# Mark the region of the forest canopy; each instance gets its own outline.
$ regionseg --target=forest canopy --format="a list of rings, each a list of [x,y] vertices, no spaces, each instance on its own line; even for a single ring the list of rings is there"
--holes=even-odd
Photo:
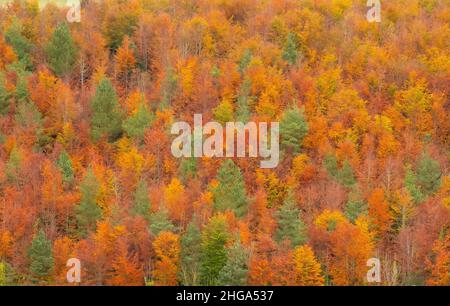
[[[450,2],[446,0],[412,0],[382,1],[381,22],[368,22],[366,0],[127,0],[81,0],[80,22],[67,22],[67,8],[58,1],[16,0],[0,2],[0,285],[67,285],[67,261],[72,257],[81,260],[81,285],[369,285],[367,260],[377,257],[381,264],[381,285],[450,285],[450,101]],[[280,122],[280,162],[275,169],[261,169],[259,158],[175,158],[171,153],[171,125],[178,121],[192,122],[194,114],[202,114],[204,121]]]

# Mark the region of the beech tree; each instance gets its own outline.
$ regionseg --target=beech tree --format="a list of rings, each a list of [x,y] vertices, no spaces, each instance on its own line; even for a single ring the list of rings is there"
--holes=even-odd
[[[178,235],[171,232],[162,231],[158,236],[153,243],[153,245],[157,257],[157,261],[153,273],[153,277],[155,285],[170,286],[176,285],[178,282],[177,278],[179,270],[179,258],[180,252],[179,239]]]
[[[373,190],[368,200],[368,209],[369,217],[372,218],[372,223],[373,221],[375,227],[381,237],[386,231],[388,231],[391,225],[391,221],[389,213],[389,207],[387,202],[385,199],[385,192],[380,188],[376,188],[378,189]]]
[[[313,251],[309,246],[305,245],[306,246],[300,246],[295,249],[293,254],[294,264],[294,281],[295,285],[304,286],[319,286],[324,285],[324,281],[320,264],[315,257]]]

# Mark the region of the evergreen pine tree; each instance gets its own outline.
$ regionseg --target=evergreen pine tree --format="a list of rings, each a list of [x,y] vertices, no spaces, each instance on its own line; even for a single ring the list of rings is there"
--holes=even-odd
[[[337,176],[337,180],[343,185],[347,187],[349,187],[353,186],[356,182],[356,180],[354,176],[353,170],[348,160],[345,160],[343,164],[341,169],[338,172]]]
[[[15,98],[16,96],[17,101],[28,101],[29,97],[29,93],[28,91],[26,78],[27,76],[23,74],[19,74],[19,80],[18,78],[15,94]]]
[[[295,34],[293,33],[289,33],[285,44],[283,50],[282,58],[286,61],[291,65],[292,65],[296,64],[298,57],[298,40]]]
[[[149,228],[150,232],[155,236],[157,236],[160,232],[164,231],[168,231],[175,232],[176,228],[170,220],[168,214],[167,210],[162,209],[150,215]]]
[[[110,80],[106,78],[103,78],[98,85],[92,101],[92,107],[93,113],[91,127],[92,125],[92,136],[94,140],[98,140],[106,135],[110,140],[116,140],[120,135],[122,131],[121,127],[122,125],[122,113],[115,90]]]
[[[189,158],[183,158],[180,163],[180,167],[179,169],[181,178],[185,184],[189,179],[195,178],[197,171],[197,160],[194,156]]]
[[[3,72],[0,72],[0,115],[5,115],[9,113],[11,104],[10,101],[10,93],[7,92],[6,85],[5,76]]]
[[[165,108],[170,106],[171,105],[171,101],[176,90],[178,85],[176,74],[171,66],[166,69],[166,76],[164,80],[163,88],[162,93],[162,100],[159,107],[161,109],[165,109]]]
[[[220,211],[224,211],[228,209],[233,210],[238,217],[245,215],[247,211],[247,197],[243,178],[239,168],[231,159],[227,159],[222,164],[217,174],[218,186],[213,189],[214,200],[215,208]]]
[[[246,49],[239,63],[238,70],[241,74],[243,74],[247,68],[250,63],[252,58],[252,54],[251,50],[247,49]]]
[[[142,103],[138,106],[137,112],[133,114],[129,117],[123,122],[123,130],[131,137],[137,140],[141,141],[143,138],[146,127],[147,129],[151,125],[153,118],[152,114],[146,105]]]
[[[14,182],[18,177],[18,176],[22,162],[22,157],[19,151],[16,146],[14,146],[10,153],[8,160],[6,164],[6,175],[9,181]]]
[[[439,163],[435,160],[431,158],[428,154],[424,154],[420,160],[419,160],[416,172],[417,186],[425,196],[429,196],[435,192],[440,186],[441,172]]]
[[[187,228],[186,232],[181,238],[181,251],[180,255],[181,263],[181,276],[183,285],[187,286],[191,286],[198,285],[198,278],[200,262],[201,248],[201,234],[200,230],[196,224],[194,219],[190,223]]]
[[[294,197],[292,192],[289,192],[282,206],[278,209],[277,215],[278,229],[275,236],[277,242],[281,242],[284,240],[288,239],[293,247],[304,244],[307,240],[307,236],[306,227],[304,223],[301,219],[301,214],[295,202]]]
[[[146,221],[150,220],[150,215],[151,203],[148,194],[148,188],[147,184],[145,180],[141,180],[138,185],[134,194],[134,201],[132,210],[132,214],[142,216]]]
[[[226,244],[228,240],[228,235],[227,231],[226,220],[223,215],[218,215],[211,218],[209,222],[204,229],[202,236],[201,253],[200,276],[201,284],[206,286],[217,285],[218,283],[218,278],[227,261]]]
[[[62,174],[62,178],[64,183],[69,184],[71,184],[74,178],[74,171],[73,169],[71,160],[69,156],[65,150],[63,151],[62,151],[57,161],[57,165],[60,170]]]
[[[77,54],[77,50],[68,26],[67,23],[63,22],[58,25],[52,35],[46,49],[47,57],[48,62],[50,67],[57,76],[63,77],[69,74],[75,64]]]
[[[250,119],[251,113],[249,107],[249,103],[251,99],[250,95],[251,83],[250,79],[246,78],[243,83],[241,87],[239,95],[237,101],[236,118],[238,122],[241,122],[246,123]]]
[[[426,152],[417,163],[416,172],[413,172],[410,166],[407,166],[404,183],[406,188],[416,204],[417,204],[423,201],[429,196],[438,190],[440,186],[441,182],[441,172],[439,163],[431,158]]]
[[[247,285],[248,265],[248,253],[246,249],[242,246],[239,240],[235,240],[237,241],[227,250],[227,261],[225,265],[219,274],[218,285],[225,286],[243,286]]]
[[[78,222],[78,226],[81,234],[84,235],[89,231],[94,229],[97,221],[101,218],[102,214],[102,210],[97,203],[97,198],[100,186],[91,168],[89,168],[85,177],[83,181],[80,185],[81,195],[81,200],[80,204],[76,208],[76,217]]]
[[[295,154],[299,153],[303,139],[306,135],[308,131],[308,124],[306,121],[303,111],[298,108],[299,107],[295,107],[285,111],[285,112],[280,123],[280,127],[281,147],[286,150],[291,150]]]
[[[423,201],[425,197],[421,191],[417,186],[417,177],[415,173],[412,170],[410,166],[408,166],[406,170],[405,179],[405,186],[409,193],[412,197],[415,203],[417,204]]]
[[[357,188],[356,188],[350,192],[348,201],[345,206],[344,211],[346,216],[351,222],[355,222],[356,219],[361,215],[367,215],[368,211],[367,203],[365,202]]]
[[[325,168],[330,176],[334,178],[337,176],[338,170],[338,164],[335,155],[331,154],[327,154],[324,159],[323,163]]]
[[[46,236],[43,230],[40,230],[37,235],[35,235],[32,241],[31,246],[29,250],[30,266],[30,271],[33,277],[38,280],[42,280],[50,276],[53,270],[54,261],[52,253],[52,244],[50,240]]]
[[[72,37],[67,23],[63,22],[58,25],[55,30],[48,44],[46,49],[46,53],[49,65],[55,74],[61,77],[67,76],[71,72],[76,60],[77,52],[75,44]]]

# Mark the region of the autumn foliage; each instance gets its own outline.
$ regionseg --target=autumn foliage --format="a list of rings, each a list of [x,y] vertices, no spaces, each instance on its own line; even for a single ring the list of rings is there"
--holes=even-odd
[[[269,0],[189,0],[177,1],[135,0],[81,1],[81,23],[67,23],[67,7],[31,0],[10,0],[0,4],[0,285],[66,285],[67,260],[75,257],[81,261],[81,285],[296,285],[300,286],[367,285],[368,259],[377,258],[381,261],[381,285],[449,285],[450,237],[450,111],[449,96],[450,68],[449,1],[426,0],[382,1],[382,23],[368,23],[366,1],[348,0],[327,1]],[[194,113],[202,114],[204,121],[280,122],[280,164],[274,169],[259,169],[259,158],[175,158],[171,153],[171,124],[178,121],[192,122]]]

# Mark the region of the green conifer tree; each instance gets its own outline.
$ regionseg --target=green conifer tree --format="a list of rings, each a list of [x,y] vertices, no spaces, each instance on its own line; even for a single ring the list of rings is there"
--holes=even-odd
[[[66,76],[71,73],[73,67],[76,61],[77,51],[75,44],[72,37],[67,23],[63,22],[58,25],[54,31],[52,36],[46,48],[46,53],[49,64],[50,67],[57,76],[62,77]]]
[[[246,123],[250,119],[251,113],[249,107],[249,103],[251,102],[252,98],[250,96],[251,84],[251,80],[248,78],[246,78],[243,83],[241,87],[239,95],[237,101],[236,118],[238,122],[241,122]]]
[[[169,66],[166,70],[166,76],[164,80],[162,92],[162,99],[159,108],[162,110],[170,106],[171,105],[171,101],[175,93],[178,86],[178,82],[176,74],[173,68]]]
[[[233,210],[238,217],[245,215],[247,211],[247,204],[248,204],[244,182],[242,175],[238,166],[237,167],[231,159],[227,159],[222,164],[217,174],[218,186],[213,189],[214,200],[215,208],[220,211],[224,211],[228,209]]]
[[[292,191],[290,191],[285,199],[283,205],[279,209],[276,215],[277,215],[278,229],[275,236],[277,242],[281,242],[287,239],[290,241],[292,247],[304,244],[307,240],[307,236],[306,227],[304,223],[301,218],[301,213],[295,202],[294,197]]]
[[[90,167],[83,181],[80,185],[81,195],[81,200],[80,204],[76,208],[76,216],[78,223],[78,227],[80,231],[81,235],[85,235],[91,230],[95,229],[96,223],[100,219],[102,215],[102,211],[97,202],[97,198],[100,186],[98,181],[94,173]]]
[[[281,147],[286,150],[291,150],[295,154],[299,153],[304,138],[307,134],[308,130],[308,124],[305,118],[303,110],[301,110],[297,107],[293,107],[293,108],[286,110],[281,119],[280,126]]]
[[[181,277],[183,285],[188,286],[194,286],[199,284],[199,269],[200,265],[201,245],[201,233],[199,228],[195,222],[195,218],[189,223],[186,232],[181,238],[181,251],[180,255],[181,261]]]
[[[35,281],[38,280],[46,280],[51,274],[53,270],[54,265],[54,261],[52,253],[52,244],[50,240],[46,236],[43,230],[40,230],[37,235],[35,235],[32,241],[31,246],[29,250],[30,266],[30,270],[31,274]]]
[[[105,136],[113,141],[119,138],[122,132],[122,120],[123,116],[114,87],[109,79],[103,78],[98,85],[92,101],[92,107],[93,113],[91,127],[92,125],[92,136],[95,141]]]
[[[295,34],[293,33],[289,33],[285,44],[283,50],[282,58],[286,61],[291,65],[297,64],[296,63],[298,59],[298,40]]]
[[[3,72],[0,72],[0,115],[5,115],[9,113],[10,109],[11,102],[10,101],[11,94],[7,91],[6,87],[6,83],[5,76]]]
[[[428,154],[423,154],[422,158],[419,160],[416,172],[417,186],[425,196],[429,196],[438,190],[440,186],[441,182],[441,172],[439,163],[435,160],[431,158]]]
[[[22,161],[22,157],[17,147],[15,146],[14,146],[10,153],[8,160],[6,164],[6,175],[9,181],[12,182],[16,181],[21,167]]]
[[[150,210],[151,208],[151,204],[148,193],[148,186],[145,180],[142,179],[139,183],[134,194],[134,201],[132,210],[132,214],[142,216],[145,220],[149,221],[150,219],[151,214]]]
[[[416,204],[417,204],[423,201],[425,197],[424,195],[418,187],[417,184],[417,177],[415,173],[412,170],[410,165],[408,165],[406,171],[404,183],[406,188]]]
[[[337,180],[343,185],[346,187],[350,187],[354,185],[356,182],[356,180],[354,176],[353,170],[348,160],[344,160],[342,167],[338,172],[337,176]]]
[[[327,154],[324,159],[323,164],[329,175],[334,178],[337,176],[338,170],[338,165],[337,160],[334,154]]]
[[[241,244],[239,240],[235,240],[237,241],[227,250],[227,261],[225,265],[219,274],[218,280],[218,284],[222,286],[243,286],[247,285],[248,267],[248,252]]]
[[[181,160],[179,169],[180,175],[185,184],[188,180],[196,177],[197,169],[197,160],[194,156],[189,158],[184,158]]]
[[[241,74],[243,74],[249,65],[252,59],[252,54],[251,50],[247,49],[246,49],[239,63],[238,70]]]
[[[74,171],[72,166],[72,162],[69,156],[65,150],[63,151],[62,151],[57,161],[57,165],[60,170],[62,174],[62,178],[64,183],[69,184],[71,184],[74,178]]]
[[[202,235],[201,253],[200,276],[201,284],[206,286],[217,285],[219,276],[227,261],[226,243],[227,243],[229,236],[227,232],[226,219],[222,216],[218,215],[211,218],[209,222],[204,229]]]
[[[168,214],[168,213],[165,209],[161,209],[161,210],[151,214],[149,224],[150,222],[149,228],[150,232],[156,237],[160,232],[165,231],[170,231],[175,232],[177,229],[174,225],[170,220]]]
[[[347,218],[352,222],[353,222],[361,215],[367,215],[368,211],[367,203],[364,200],[361,195],[360,191],[356,188],[355,188],[349,193],[349,198],[344,208],[344,212]]]
[[[145,104],[141,103],[138,107],[137,112],[126,119],[123,123],[123,130],[131,137],[139,141],[142,141],[145,131],[151,124],[153,120],[153,116],[149,109]]]

